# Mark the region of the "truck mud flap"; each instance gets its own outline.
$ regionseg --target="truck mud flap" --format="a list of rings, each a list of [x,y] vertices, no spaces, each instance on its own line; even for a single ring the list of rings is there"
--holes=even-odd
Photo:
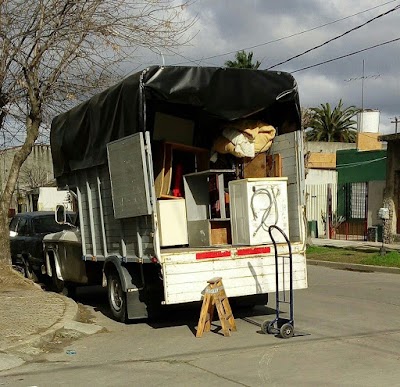
[[[105,262],[103,271],[106,273],[110,270],[115,270],[119,277],[121,282],[122,288],[126,295],[126,305],[127,319],[130,320],[144,319],[148,317],[147,307],[146,303],[140,300],[141,292],[142,290],[137,287],[134,283],[132,276],[128,269],[124,266],[122,266],[120,260],[116,257],[112,256],[107,258]]]
[[[127,308],[127,312],[128,320],[143,319],[147,318],[148,316],[147,307],[145,303],[141,301],[140,302],[139,294],[139,290],[137,289],[131,289],[133,288],[127,290],[126,296]]]

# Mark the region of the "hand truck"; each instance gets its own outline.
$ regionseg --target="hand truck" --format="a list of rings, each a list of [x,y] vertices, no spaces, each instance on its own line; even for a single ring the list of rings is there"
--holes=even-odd
[[[269,234],[274,246],[275,252],[275,266],[276,288],[276,318],[272,321],[264,321],[261,325],[261,329],[264,333],[273,334],[279,334],[283,338],[288,338],[293,337],[294,333],[293,304],[293,275],[292,254],[290,241],[282,229],[275,225],[271,225],[268,229]],[[289,253],[284,255],[278,255],[278,250],[276,240],[273,236],[273,230],[275,229],[281,233],[286,241]],[[280,317],[280,304],[282,303],[289,304],[289,318],[287,319]],[[289,275],[289,292],[286,288],[286,276]],[[279,274],[279,257],[281,260],[281,264],[282,270]],[[289,273],[287,273],[287,265],[284,263],[288,261],[289,263]],[[281,283],[282,289],[278,289]]]

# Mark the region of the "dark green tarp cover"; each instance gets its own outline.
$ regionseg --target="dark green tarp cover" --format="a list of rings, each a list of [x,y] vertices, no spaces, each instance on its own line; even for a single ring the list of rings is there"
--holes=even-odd
[[[87,101],[53,119],[50,138],[55,178],[72,171],[101,165],[107,162],[106,143],[144,130],[144,108],[146,104],[156,101],[194,107],[209,115],[219,119],[231,121],[273,107],[279,110],[279,106],[289,114],[292,125],[299,129],[301,121],[299,99],[296,82],[290,74],[282,72],[228,68],[198,67],[153,66],[127,77],[119,83],[96,95]],[[282,122],[269,122],[278,126]]]

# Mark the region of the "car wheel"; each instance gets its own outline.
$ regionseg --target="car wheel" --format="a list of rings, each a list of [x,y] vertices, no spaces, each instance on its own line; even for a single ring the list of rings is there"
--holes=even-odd
[[[34,271],[33,270],[27,258],[23,257],[24,271],[24,276],[29,279],[35,282],[38,282],[38,278]]]
[[[54,259],[50,259],[51,270],[52,272],[51,282],[50,286],[52,291],[58,293],[62,293],[64,289],[64,281],[59,279],[57,276],[57,274]]]
[[[107,276],[108,299],[111,311],[113,316],[117,321],[124,322],[126,321],[126,294],[122,288],[121,281],[118,275],[115,271],[111,271]]]

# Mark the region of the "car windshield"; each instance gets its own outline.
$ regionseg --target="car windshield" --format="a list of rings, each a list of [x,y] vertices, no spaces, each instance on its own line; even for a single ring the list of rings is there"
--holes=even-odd
[[[50,215],[48,216],[44,216],[38,217],[33,219],[33,224],[34,232],[37,233],[49,233],[56,232],[68,229],[71,227],[67,225],[65,225],[57,224],[55,220],[54,215]]]

